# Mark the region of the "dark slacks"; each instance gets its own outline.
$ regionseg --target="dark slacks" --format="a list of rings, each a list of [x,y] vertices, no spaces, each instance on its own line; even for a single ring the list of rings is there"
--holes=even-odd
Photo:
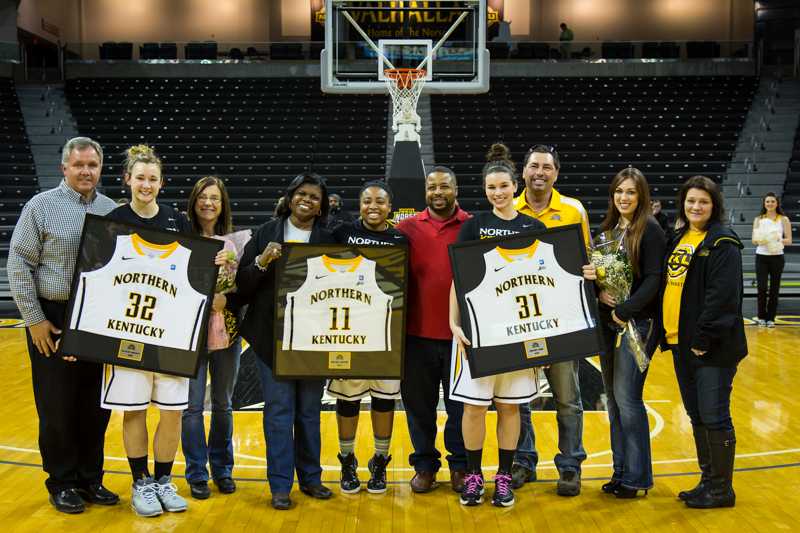
[[[677,379],[684,406],[693,426],[704,426],[711,431],[730,431],[734,430],[730,409],[730,402],[734,377],[737,371],[737,367],[720,367],[699,365],[695,360],[697,356],[692,353],[680,353],[678,346],[670,346],[673,356],[673,360]]]
[[[59,354],[46,357],[40,353],[32,343],[30,335],[26,328],[26,334],[31,365],[34,398],[39,419],[39,445],[44,471],[50,475],[45,483],[48,490],[52,493],[65,489],[85,486],[102,482],[105,433],[111,412],[101,408],[100,403],[102,368],[100,364],[82,361],[72,362],[64,361]],[[61,302],[40,301],[46,317],[58,328],[62,330],[66,305]]]
[[[436,448],[435,444],[437,432],[437,408],[439,401],[440,383],[444,392],[444,403],[447,414],[444,433],[444,444],[449,453],[446,458],[451,471],[464,471],[466,467],[466,456],[461,428],[463,404],[449,399],[449,387],[452,341],[422,338],[408,335],[406,345],[404,378],[401,384],[401,393],[414,452],[410,454],[409,461],[416,471],[437,472],[441,466],[441,454]]]
[[[756,268],[758,303],[758,318],[767,321],[774,321],[777,311],[779,293],[781,276],[785,265],[785,257],[783,254],[779,255],[764,255],[756,254]]]

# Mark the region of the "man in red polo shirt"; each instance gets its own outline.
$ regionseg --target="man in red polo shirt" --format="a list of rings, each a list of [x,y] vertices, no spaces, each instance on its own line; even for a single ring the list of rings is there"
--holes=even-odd
[[[444,438],[453,491],[460,492],[463,486],[466,457],[461,428],[463,404],[448,399],[452,336],[449,326],[449,297],[452,275],[447,245],[455,242],[461,226],[471,216],[456,205],[457,181],[453,171],[445,167],[435,167],[425,180],[427,209],[415,216],[402,221],[396,228],[408,238],[410,245],[410,269],[407,314],[407,337],[404,379],[401,384],[401,391],[414,452],[410,454],[409,461],[416,472],[410,483],[412,490],[419,493],[431,491],[437,487],[436,474],[441,465],[441,454],[435,447],[437,431],[437,409],[440,383],[443,388],[447,415]]]

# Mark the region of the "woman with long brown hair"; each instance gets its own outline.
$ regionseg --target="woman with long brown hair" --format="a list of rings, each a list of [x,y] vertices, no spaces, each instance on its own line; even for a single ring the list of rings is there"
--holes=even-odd
[[[644,175],[637,168],[627,167],[614,176],[609,189],[609,204],[606,216],[600,228],[601,232],[615,231],[621,233],[621,248],[625,253],[632,267],[633,281],[629,297],[619,303],[605,289],[599,293],[602,328],[606,346],[605,353],[601,357],[602,374],[607,397],[613,465],[612,480],[602,486],[603,492],[613,494],[618,498],[634,498],[639,490],[647,491],[653,484],[648,418],[642,397],[647,370],[641,371],[627,342],[617,342],[618,331],[633,320],[645,345],[647,356],[653,356],[657,340],[653,327],[658,315],[658,296],[666,243],[663,231],[651,214],[649,187]]]

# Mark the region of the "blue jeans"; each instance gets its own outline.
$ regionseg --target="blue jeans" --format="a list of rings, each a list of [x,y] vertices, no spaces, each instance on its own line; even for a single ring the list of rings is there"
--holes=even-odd
[[[449,399],[449,387],[452,341],[422,338],[408,335],[406,344],[404,378],[401,383],[401,392],[411,439],[414,450],[409,457],[409,463],[418,471],[437,473],[441,465],[441,453],[436,449],[437,423],[437,406],[439,402],[440,383],[444,391],[444,402],[447,415],[444,431],[444,444],[449,453],[446,458],[451,471],[466,471],[466,455],[461,427],[463,404]]]
[[[553,364],[545,371],[556,406],[558,429],[558,445],[560,453],[555,456],[554,461],[559,472],[568,471],[581,472],[581,464],[587,457],[582,443],[583,423],[583,408],[580,393],[578,373],[578,360]],[[538,454],[535,448],[535,436],[531,418],[530,404],[520,404],[521,429],[514,463],[535,470],[538,460]]]
[[[606,352],[600,356],[603,381],[606,394],[614,472],[612,478],[621,482],[625,487],[635,489],[650,489],[653,484],[651,449],[649,433],[649,422],[642,396],[647,373],[640,371],[624,337],[619,347],[616,347],[616,332],[604,330],[606,337]],[[651,320],[639,320],[637,324],[642,340],[646,344],[650,331]]]
[[[320,416],[324,380],[315,379],[297,380],[277,380],[274,375],[272,369],[257,356],[256,360],[258,365],[264,399],[263,418],[263,427],[267,453],[267,476],[272,494],[280,493],[288,494],[291,490],[296,469],[299,484],[303,486],[315,486],[321,483],[320,455],[321,451]]]
[[[240,364],[241,344],[238,337],[230,347],[201,355],[197,378],[190,379],[189,388],[189,403],[182,416],[182,447],[186,462],[186,478],[189,483],[207,481],[210,478],[205,464],[210,463],[212,479],[231,478],[234,462],[232,437],[233,431],[232,398]],[[207,375],[210,371],[212,408],[209,434],[207,442],[203,417]]]
[[[673,361],[680,391],[684,406],[693,426],[704,425],[711,431],[730,431],[734,429],[730,412],[730,400],[733,380],[737,371],[737,367],[725,367],[703,366],[696,363],[697,356],[693,352],[680,354],[678,346],[671,347],[673,355]]]

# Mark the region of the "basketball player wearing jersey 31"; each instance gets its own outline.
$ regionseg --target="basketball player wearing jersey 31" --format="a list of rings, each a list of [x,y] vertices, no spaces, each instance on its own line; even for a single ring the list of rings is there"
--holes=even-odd
[[[158,516],[164,512],[181,512],[187,510],[187,502],[178,494],[176,485],[172,483],[171,472],[181,434],[181,417],[188,404],[189,379],[149,371],[106,365],[104,371],[101,404],[104,408],[123,410],[123,440],[133,478],[131,507],[139,516]],[[160,160],[150,146],[141,145],[128,148],[125,166],[125,184],[131,188],[131,202],[114,210],[108,215],[111,219],[185,233],[191,233],[191,226],[184,215],[171,207],[157,203],[156,199],[163,183]],[[170,245],[154,245],[135,235],[124,237],[132,242],[133,257],[144,256],[153,262],[152,269],[158,268],[157,261],[170,255],[179,268],[164,270],[164,275],[177,270],[176,283],[182,279],[187,287],[178,286],[177,293],[184,305],[191,301],[194,308],[196,298],[184,273],[188,265],[188,251],[177,242]],[[139,319],[156,325],[161,321],[177,329],[175,317],[167,317],[159,307],[156,297],[146,296],[130,303]],[[155,466],[152,477],[148,465],[148,432],[146,422],[147,408],[151,403],[159,408],[159,422],[154,435],[153,443]],[[228,254],[220,251],[215,264],[224,264]],[[120,237],[117,246],[127,241]],[[189,301],[180,295],[187,292]],[[126,310],[125,317],[132,317],[131,313]],[[186,331],[187,342],[192,333]]]
[[[367,483],[367,491],[372,494],[387,492],[386,467],[392,459],[389,450],[393,427],[395,400],[400,398],[400,380],[331,379],[327,386],[328,393],[337,399],[336,404],[340,452],[338,456],[341,463],[340,489],[344,493],[358,493],[362,488],[357,473],[358,462],[354,453],[356,431],[358,426],[361,398],[371,396],[371,417],[374,439],[374,454],[368,463],[370,478]],[[338,226],[333,233],[337,242],[354,246],[385,245],[394,246],[407,243],[407,238],[387,223],[387,218],[392,210],[392,191],[384,181],[373,181],[364,184],[359,195],[360,219],[354,222],[347,222]]]
[[[526,369],[480,378],[471,378],[464,347],[472,344],[461,327],[461,319],[454,286],[450,287],[450,325],[454,338],[453,361],[451,365],[450,398],[464,403],[462,426],[467,458],[465,485],[460,497],[461,505],[472,506],[483,503],[484,483],[481,467],[483,442],[485,438],[485,418],[488,407],[494,403],[497,413],[497,436],[499,452],[499,468],[494,478],[495,488],[492,503],[497,506],[508,507],[514,504],[515,500],[511,485],[511,471],[520,429],[519,404],[530,402],[537,390],[534,370]],[[520,213],[514,207],[514,195],[517,189],[514,167],[508,148],[501,144],[494,144],[488,155],[489,162],[483,168],[483,180],[486,196],[493,208],[491,213],[479,213],[463,224],[457,241],[462,242],[546,229],[545,225],[536,219]],[[501,250],[508,256],[522,255],[513,250]],[[590,265],[585,268],[588,277],[593,277],[594,269]]]

